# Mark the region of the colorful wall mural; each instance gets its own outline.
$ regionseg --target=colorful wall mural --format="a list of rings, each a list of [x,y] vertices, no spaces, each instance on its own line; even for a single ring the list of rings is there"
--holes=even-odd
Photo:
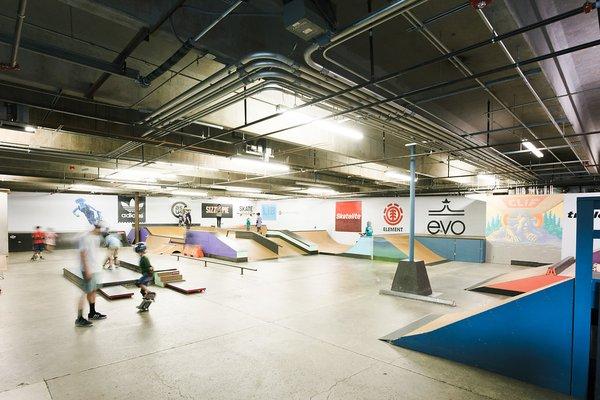
[[[522,196],[490,196],[487,203],[486,220],[486,237],[488,241],[497,242],[551,245],[560,247],[562,239],[563,195],[524,195]]]

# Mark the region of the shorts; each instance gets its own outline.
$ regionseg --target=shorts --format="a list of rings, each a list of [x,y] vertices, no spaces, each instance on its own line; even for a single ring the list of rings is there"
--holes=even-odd
[[[44,251],[45,247],[46,246],[42,243],[37,243],[39,244],[34,244],[33,247],[34,251],[39,252],[40,252]]]
[[[151,274],[147,275],[142,275],[136,282],[136,286],[138,286],[138,287],[142,285],[147,286],[152,283],[153,279],[153,275]]]
[[[97,272],[93,273],[92,272],[91,278],[88,280],[84,279],[83,282],[83,291],[86,293],[91,293],[97,290],[101,283],[101,273]],[[82,274],[83,276],[83,271]]]

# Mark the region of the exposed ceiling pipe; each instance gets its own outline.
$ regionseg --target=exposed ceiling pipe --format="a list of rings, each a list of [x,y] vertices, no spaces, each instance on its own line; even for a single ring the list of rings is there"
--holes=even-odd
[[[138,82],[144,86],[148,86],[157,78],[167,71],[189,53],[193,49],[196,42],[197,42],[222,20],[246,0],[238,0],[233,4],[228,9],[193,38],[189,38],[172,56],[148,75],[139,77]]]
[[[521,68],[519,65],[515,69],[521,77],[525,85],[528,89],[544,112],[548,117],[554,127],[560,135],[564,136],[565,134],[561,127],[558,124],[556,120],[537,92],[533,87]],[[478,10],[478,13],[486,26],[494,36],[497,36],[495,29],[489,20],[485,15],[482,10]],[[571,141],[565,139],[565,141],[569,146],[570,149],[578,160],[579,160],[586,170],[590,173],[588,168],[580,157],[578,152],[572,145]],[[512,63],[516,62],[514,58],[506,46],[503,42],[498,42],[499,45],[506,56]],[[509,109],[509,113],[513,113]],[[595,5],[591,6],[595,8]],[[530,131],[530,133],[534,133]]]
[[[0,64],[0,70],[13,71],[21,70],[17,62],[23,24],[26,15],[25,14],[27,4],[27,0],[20,0],[17,13],[17,19],[15,25],[14,36],[14,40],[12,48],[12,53],[10,63],[6,64]]]

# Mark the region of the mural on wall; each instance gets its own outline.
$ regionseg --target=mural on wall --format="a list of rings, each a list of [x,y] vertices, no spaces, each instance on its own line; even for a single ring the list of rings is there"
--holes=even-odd
[[[385,224],[382,228],[384,232],[403,232],[403,227],[398,225],[402,222],[404,216],[404,212],[402,208],[399,204],[395,203],[388,203],[385,207],[383,211],[383,217]]]
[[[94,225],[98,223],[98,222],[102,220],[102,213],[97,209],[88,203],[87,199],[81,198],[77,198],[75,201],[77,207],[73,210],[73,214],[78,218],[84,215],[90,225]]]
[[[465,215],[465,210],[454,208],[451,205],[452,201],[447,198],[441,201],[441,206],[428,210],[428,214],[429,220],[427,226],[427,232],[432,235],[442,234],[445,235],[461,235],[465,232],[466,228],[465,222],[462,220]]]
[[[519,196],[492,196],[488,201],[487,206],[486,229],[486,237],[488,241],[515,243],[554,245],[559,246],[562,240],[562,227],[561,220],[563,213],[563,195],[521,195]]]
[[[362,232],[362,201],[345,201],[343,202],[336,202],[335,211],[335,231],[340,232]]]

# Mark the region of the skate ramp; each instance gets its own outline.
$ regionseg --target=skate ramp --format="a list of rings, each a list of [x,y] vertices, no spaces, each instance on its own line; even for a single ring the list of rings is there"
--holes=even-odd
[[[236,247],[246,252],[248,261],[254,261],[276,259],[278,258],[278,254],[268,249],[256,241],[252,239],[232,238],[231,236],[226,239],[230,239],[233,244],[234,242]]]
[[[162,236],[178,238],[183,239],[185,236],[186,231],[185,227],[181,227],[173,225],[174,226],[163,226],[147,225],[142,226],[147,230],[150,235],[157,236]]]
[[[338,255],[347,252],[352,246],[342,244],[337,242],[330,236],[326,230],[313,230],[309,231],[294,231],[294,233],[307,240],[317,245],[320,253],[325,254]]]
[[[442,315],[429,315],[379,339],[397,346],[462,363],[484,369],[557,391],[569,394],[571,377],[571,360],[573,333],[573,303],[574,279],[570,277],[564,280],[515,297],[507,298],[496,303],[469,311]]]
[[[414,256],[416,260],[422,260],[428,265],[446,261],[446,260],[422,244],[415,240],[414,246]],[[408,256],[409,252],[409,236],[405,234],[389,234],[387,235],[377,235],[378,238],[383,238],[392,245],[400,252]]]
[[[466,290],[510,296],[515,296],[520,294],[529,292],[556,282],[562,281],[574,276],[574,257],[568,257],[556,263],[539,267],[532,267],[497,276],[479,283],[468,288]]]
[[[279,237],[269,237],[270,240],[274,242],[278,245],[278,257],[286,257],[306,255],[307,252],[291,244],[285,240]]]
[[[146,244],[149,252],[157,254],[165,254],[169,255],[174,254],[183,253],[183,249],[184,245],[182,239],[161,236],[149,235],[146,239]]]

